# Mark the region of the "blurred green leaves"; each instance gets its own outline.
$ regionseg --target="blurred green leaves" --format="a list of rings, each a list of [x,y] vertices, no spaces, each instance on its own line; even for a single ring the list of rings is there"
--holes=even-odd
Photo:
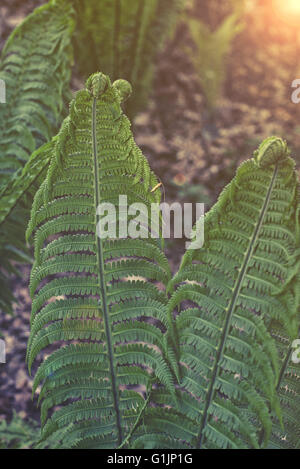
[[[190,18],[186,20],[193,43],[193,46],[187,47],[187,51],[198,75],[204,96],[205,96],[209,110],[212,111],[216,106],[221,94],[224,81],[226,77],[226,59],[230,51],[233,40],[239,33],[243,27],[241,20],[241,8],[234,8],[234,12],[225,18],[221,24],[213,31],[205,24],[198,19]]]

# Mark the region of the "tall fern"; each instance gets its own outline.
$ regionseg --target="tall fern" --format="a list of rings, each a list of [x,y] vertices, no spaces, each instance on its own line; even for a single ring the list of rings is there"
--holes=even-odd
[[[65,101],[69,96],[69,86],[72,56],[71,35],[74,25],[74,16],[72,8],[60,1],[51,1],[50,3],[37,9],[17,27],[9,38],[2,52],[0,62],[0,78],[6,82],[6,103],[0,104],[0,184],[1,188],[0,197],[0,249],[1,261],[0,278],[1,282],[0,309],[10,313],[13,297],[7,286],[7,278],[13,272],[17,272],[13,262],[28,261],[28,252],[25,247],[25,227],[29,217],[29,211],[32,201],[30,194],[34,194],[34,184],[29,183],[31,189],[26,196],[22,188],[23,180],[18,182],[22,167],[29,158],[32,152],[44,142],[50,140],[60,124],[64,113]],[[46,167],[48,160],[36,162],[37,158],[42,159],[45,153],[41,152],[38,156],[34,156],[34,169],[29,179],[35,180],[34,174]]]
[[[19,275],[17,263],[32,263],[32,258],[28,249],[25,244],[25,236],[26,222],[28,223],[30,212],[29,207],[31,206],[35,193],[42,182],[46,174],[46,169],[49,163],[53,141],[45,144],[33,153],[23,169],[18,170],[10,179],[10,180],[2,189],[0,193],[0,255],[1,261],[0,278],[2,286],[0,296],[0,310],[6,313],[12,313],[12,303],[14,299],[13,295],[10,289],[5,286],[8,280],[8,276],[13,273]]]
[[[151,83],[154,61],[158,51],[173,28],[179,13],[184,5],[184,0],[166,0],[162,2],[157,0],[91,0],[87,2],[83,0],[71,0],[77,12],[77,26],[75,34],[75,43],[76,61],[81,72],[86,76],[100,69],[114,80],[120,76],[131,81],[134,88],[134,95],[127,107],[130,114],[136,112],[145,103],[145,99],[148,95]],[[90,52],[88,59],[85,50],[88,43]]]
[[[187,23],[193,43],[193,47],[186,48],[199,79],[200,84],[208,106],[210,111],[214,110],[220,97],[226,76],[226,60],[231,48],[232,43],[234,39],[242,29],[240,18],[241,13],[240,9],[242,1],[238,6],[234,8],[234,12],[227,16],[215,31],[211,31],[209,26],[199,20],[192,18],[187,18]]]
[[[121,101],[130,93],[130,83],[118,79],[112,86],[107,76],[97,73],[88,79],[86,89],[78,92],[70,108],[70,115],[65,121],[57,138],[46,179],[35,196],[28,236],[34,231],[35,261],[31,274],[30,289],[33,300],[30,336],[27,357],[30,370],[36,356],[50,344],[56,344],[49,357],[40,366],[34,378],[34,390],[42,383],[40,397],[44,439],[70,424],[67,446],[116,447],[122,444],[141,419],[154,383],[162,382],[172,395],[172,376],[166,361],[168,350],[165,332],[167,327],[166,296],[161,289],[170,279],[170,269],[157,239],[106,239],[97,235],[97,225],[101,218],[97,211],[100,202],[118,204],[119,194],[127,195],[128,203],[141,202],[147,205],[159,201],[160,193],[151,190],[158,182],[133,139],[129,121],[120,108]],[[120,214],[117,225],[123,220]],[[51,419],[47,415],[52,408]]]
[[[33,151],[45,141],[50,139],[61,123],[65,96],[69,96],[70,66],[72,58],[71,42],[71,34],[74,27],[74,15],[71,7],[58,0],[37,9],[22,22],[13,32],[2,50],[0,64],[0,77],[6,84],[6,102],[0,106],[0,162],[1,166],[0,183],[7,180],[9,173],[23,166]]]
[[[170,397],[162,389],[151,397],[163,407],[158,410],[149,409],[143,421],[154,447],[168,447],[171,442],[178,447],[190,446],[198,448],[236,448],[259,447],[266,444],[271,434],[274,412],[282,425],[282,418],[279,402],[283,405],[284,422],[288,409],[290,422],[299,429],[299,424],[293,413],[299,402],[299,373],[289,365],[282,371],[275,340],[271,335],[274,320],[290,339],[296,337],[299,326],[299,182],[285,143],[279,138],[269,138],[262,144],[254,158],[242,164],[232,182],[225,188],[218,201],[205,218],[205,243],[202,249],[190,250],[185,254],[179,272],[170,283],[169,288],[178,285],[169,303],[169,311],[176,311],[175,329],[170,336],[175,337],[174,348],[178,350],[181,378],[178,390],[181,411],[169,409]],[[137,447],[145,445],[142,434],[135,441]],[[289,393],[284,395],[283,388],[289,380]]]

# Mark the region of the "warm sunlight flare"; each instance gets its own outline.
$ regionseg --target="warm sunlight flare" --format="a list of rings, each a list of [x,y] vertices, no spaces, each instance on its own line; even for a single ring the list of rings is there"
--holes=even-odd
[[[276,6],[280,12],[281,13],[288,15],[300,15],[300,0],[276,0],[275,2]]]

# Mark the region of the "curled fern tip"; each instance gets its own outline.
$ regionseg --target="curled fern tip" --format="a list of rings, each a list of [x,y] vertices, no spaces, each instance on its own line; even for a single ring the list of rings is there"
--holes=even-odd
[[[87,89],[94,98],[97,98],[101,96],[110,86],[111,85],[110,78],[106,75],[100,72],[93,74],[87,79],[86,86]]]
[[[290,153],[288,149],[286,141],[278,137],[271,137],[264,140],[259,147],[254,153],[254,157],[257,163],[261,167],[266,167],[278,163],[286,161]]]
[[[130,83],[126,80],[122,79],[117,79],[113,84],[113,88],[115,88],[118,92],[120,96],[121,102],[123,102],[127,100],[130,96],[132,93],[132,87]]]

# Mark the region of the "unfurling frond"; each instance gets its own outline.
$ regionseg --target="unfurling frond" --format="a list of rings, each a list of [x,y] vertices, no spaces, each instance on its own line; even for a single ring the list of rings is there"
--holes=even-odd
[[[52,343],[51,353],[40,366],[35,376],[34,389],[42,382],[40,397],[44,439],[71,424],[67,443],[79,447],[116,447],[124,441],[141,417],[145,406],[144,393],[148,399],[153,383],[161,383],[173,394],[172,376],[166,361],[168,350],[165,332],[167,328],[166,297],[163,287],[171,279],[168,263],[161,249],[161,239],[105,238],[97,228],[101,218],[98,208],[100,203],[118,204],[119,194],[127,196],[128,203],[143,202],[147,207],[160,199],[159,191],[151,192],[157,181],[140,149],[136,146],[130,128],[130,122],[121,110],[121,102],[130,92],[130,84],[119,80],[111,86],[108,76],[98,73],[88,79],[86,89],[78,92],[70,107],[70,116],[66,119],[56,140],[47,176],[36,195],[28,230],[28,236],[34,231],[35,261],[31,274],[30,289],[33,300],[30,337],[27,357],[30,368],[40,351]],[[125,220],[117,211],[116,227]],[[133,215],[128,215],[129,224],[133,219]]]

